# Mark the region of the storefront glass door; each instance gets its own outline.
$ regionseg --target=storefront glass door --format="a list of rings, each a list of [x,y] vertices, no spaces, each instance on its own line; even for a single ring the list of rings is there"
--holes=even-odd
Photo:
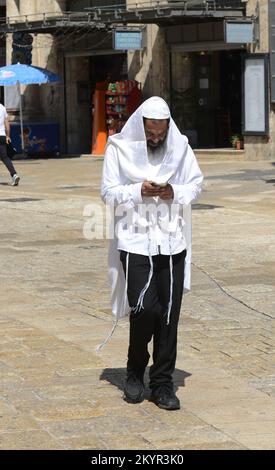
[[[171,60],[171,105],[174,118],[182,133],[187,134],[192,148],[225,148],[231,146],[230,138],[234,134],[241,132],[241,53],[237,51],[224,51],[206,52],[202,51],[189,53],[173,52]]]

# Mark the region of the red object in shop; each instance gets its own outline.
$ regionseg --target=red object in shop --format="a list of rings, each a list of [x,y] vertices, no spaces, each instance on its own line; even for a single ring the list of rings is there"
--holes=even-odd
[[[142,101],[142,95],[138,83],[134,80],[126,80],[113,83],[110,83],[106,92],[106,116],[107,120],[106,125],[108,134],[111,135],[121,131],[122,127],[130,116],[138,107]]]
[[[142,101],[142,94],[137,81],[124,80],[113,83],[103,82],[96,83],[96,88],[93,99],[94,107],[92,138],[92,155],[103,155],[105,148],[108,136],[120,132],[123,126],[132,113],[138,108]]]
[[[134,80],[122,80],[114,83],[109,83],[108,89],[106,92],[106,125],[108,134],[112,135],[120,132],[126,121],[142,102],[142,97],[138,82]]]
[[[106,118],[105,107],[105,93],[109,82],[103,81],[105,82],[97,82],[95,92],[93,98],[93,103],[94,107],[93,116],[92,141],[92,145],[91,154],[96,156],[99,155],[103,155],[105,148],[107,140]]]

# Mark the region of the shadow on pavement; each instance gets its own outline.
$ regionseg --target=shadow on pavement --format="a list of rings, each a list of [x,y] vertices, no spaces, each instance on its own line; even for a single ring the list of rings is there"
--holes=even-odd
[[[101,372],[100,380],[104,380],[107,381],[119,389],[123,391],[124,387],[124,383],[126,378],[126,368],[106,368]],[[185,379],[193,375],[181,369],[176,369],[173,375],[174,385],[174,390],[177,391],[179,387],[185,387]],[[149,370],[148,366],[145,372],[144,381],[146,385],[149,383]],[[148,386],[146,386],[145,397],[146,399],[150,395],[150,391]]]

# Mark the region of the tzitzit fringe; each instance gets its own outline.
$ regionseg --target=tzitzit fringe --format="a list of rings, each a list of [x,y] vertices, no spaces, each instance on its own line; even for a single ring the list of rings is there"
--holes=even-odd
[[[117,326],[118,322],[118,317],[117,315],[114,321],[113,320],[114,323],[111,331],[104,341],[98,345],[95,349],[96,353],[99,353],[102,348],[106,345],[113,335]],[[124,294],[123,311],[125,311],[127,299],[128,281],[129,260],[129,254],[127,251],[126,260],[126,264],[125,285]]]
[[[141,309],[144,309],[143,303],[144,299],[144,297],[150,285],[153,274],[153,262],[151,254],[149,257],[150,265],[150,269],[148,277],[148,280],[144,287],[141,291],[137,302],[137,305],[130,310],[134,313],[140,312]]]
[[[172,305],[173,291],[173,259],[171,253],[170,256],[169,260],[170,274],[170,295],[167,312],[167,325],[169,325],[170,321],[170,317]]]
[[[169,259],[170,281],[170,285],[169,302],[168,304],[166,313],[167,317],[167,325],[169,325],[170,321],[171,312],[173,299],[173,261],[171,245],[171,234],[169,234],[169,251],[170,255]],[[148,276],[148,280],[146,284],[140,293],[137,303],[136,307],[132,307],[131,311],[135,314],[141,310],[142,309],[144,309],[143,303],[145,295],[150,285],[153,274],[153,260],[151,255],[149,255],[150,267],[149,275]],[[149,253],[150,251],[150,238],[149,240]]]
[[[170,256],[169,260],[170,276],[170,294],[168,306],[167,311],[167,325],[169,325],[170,321],[170,317],[172,305],[173,295],[173,260],[172,256],[171,239],[171,233],[169,233],[169,250]]]

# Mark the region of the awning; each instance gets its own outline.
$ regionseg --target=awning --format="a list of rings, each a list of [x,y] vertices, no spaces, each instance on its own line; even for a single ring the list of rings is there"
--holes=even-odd
[[[162,4],[156,1],[156,6],[150,2],[146,8],[146,2],[142,2],[140,7],[138,3],[132,7],[119,7],[115,6],[106,8],[95,7],[86,9],[82,12],[67,12],[60,14],[45,13],[3,18],[0,19],[0,32],[5,33],[21,32],[38,33],[51,33],[69,28],[74,29],[85,28],[95,30],[109,30],[121,25],[134,24],[155,24],[162,26],[200,20],[205,21],[215,18],[221,18],[231,17],[240,18],[245,16],[245,2],[233,0],[222,0],[218,2],[209,0],[203,1],[191,0],[187,0],[182,2],[169,2]]]

